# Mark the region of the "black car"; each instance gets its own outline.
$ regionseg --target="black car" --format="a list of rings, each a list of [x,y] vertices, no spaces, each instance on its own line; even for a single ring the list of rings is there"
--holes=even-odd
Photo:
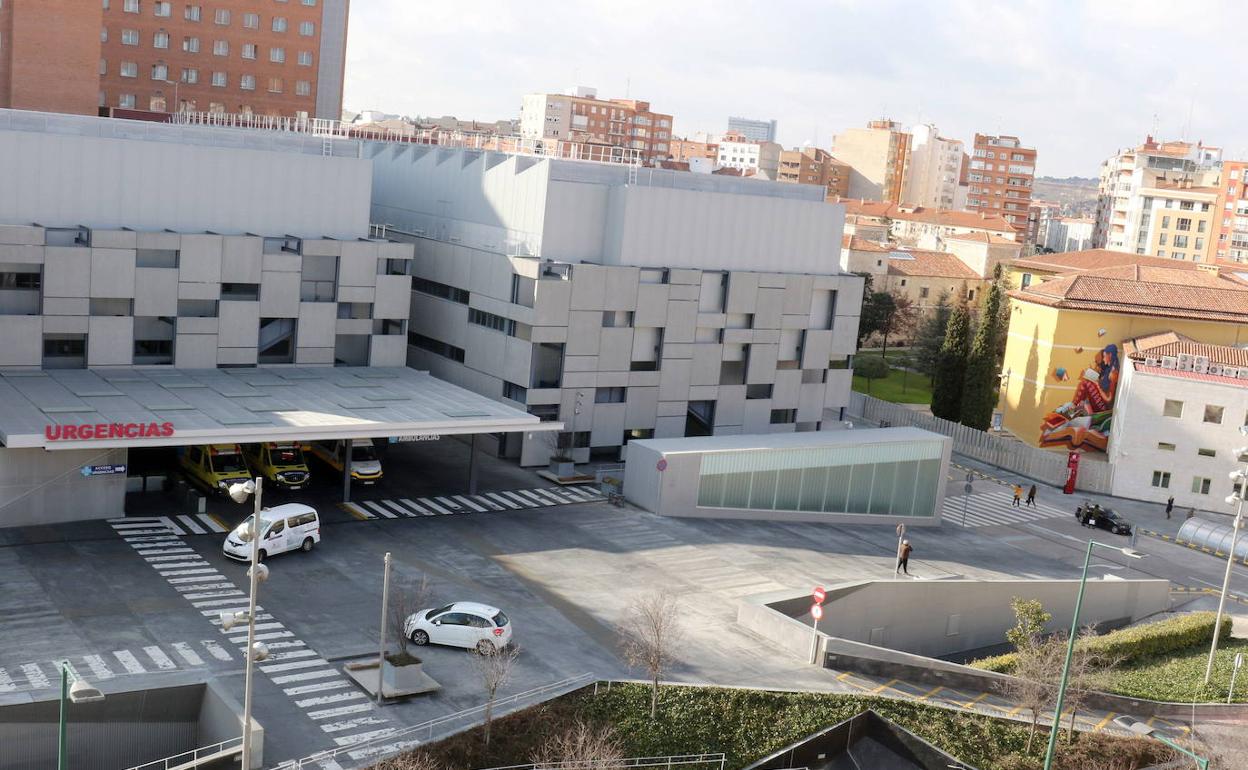
[[[1132,524],[1112,510],[1093,503],[1085,503],[1076,510],[1075,514],[1082,526],[1088,526],[1107,530],[1114,534],[1130,535],[1132,531]]]

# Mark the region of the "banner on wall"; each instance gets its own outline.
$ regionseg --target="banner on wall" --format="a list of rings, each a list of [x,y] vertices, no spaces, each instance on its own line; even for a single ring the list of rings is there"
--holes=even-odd
[[[1118,346],[1110,343],[1096,353],[1087,367],[1080,372],[1072,399],[1058,406],[1046,414],[1040,429],[1039,445],[1043,447],[1066,447],[1073,450],[1096,451],[1105,452],[1108,446],[1114,402],[1120,371]],[[1068,382],[1072,378],[1065,368],[1058,367],[1051,375],[1059,382]]]

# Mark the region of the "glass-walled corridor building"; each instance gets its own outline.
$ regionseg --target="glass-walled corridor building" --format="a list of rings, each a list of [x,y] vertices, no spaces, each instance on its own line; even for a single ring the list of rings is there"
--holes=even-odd
[[[678,439],[638,440],[629,442],[624,494],[635,504],[664,515],[873,523],[938,524],[951,445],[946,437],[913,428],[857,429],[788,434],[720,436]]]

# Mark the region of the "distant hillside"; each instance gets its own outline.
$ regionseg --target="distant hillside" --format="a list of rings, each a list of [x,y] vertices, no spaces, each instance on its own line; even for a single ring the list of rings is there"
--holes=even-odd
[[[1038,177],[1034,180],[1036,184],[1058,185],[1076,187],[1090,187],[1094,189],[1098,186],[1098,180],[1094,178],[1087,178],[1074,176],[1063,178],[1058,178],[1044,176]]]
[[[1062,214],[1069,216],[1087,216],[1094,212],[1098,189],[1098,180],[1089,178],[1075,177],[1060,178],[1038,177],[1033,181],[1033,199],[1055,201],[1062,203]]]

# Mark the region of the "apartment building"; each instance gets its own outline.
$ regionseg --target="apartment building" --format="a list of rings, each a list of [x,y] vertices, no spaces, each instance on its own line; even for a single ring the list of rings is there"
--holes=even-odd
[[[964,148],[962,141],[942,137],[934,124],[919,124],[911,130],[910,168],[905,178],[902,200],[907,204],[944,209],[955,209]]]
[[[732,116],[728,118],[727,133],[734,133],[743,136],[746,140],[760,142],[777,142],[777,123],[776,119],[762,120]]]
[[[1052,220],[1061,214],[1062,206],[1058,201],[1033,200],[1029,207],[1025,242],[1036,247],[1042,247],[1046,245],[1049,226]]]
[[[749,140],[740,135],[728,134],[719,140],[717,151],[717,166],[721,168],[731,168],[742,172],[742,176],[757,175],[772,181],[777,179],[782,151],[782,146],[774,142],[760,142]]]
[[[0,107],[86,114],[109,108],[155,112],[204,111],[339,119],[341,108],[349,0],[301,0],[277,3],[270,0],[234,0],[204,4],[145,0],[106,0],[102,3],[31,0],[11,0],[0,5],[0,35],[10,48],[0,63]]]
[[[799,149],[782,151],[779,157],[779,166],[776,179],[783,182],[820,185],[824,187],[828,198],[840,198],[848,195],[850,168],[847,164],[837,160],[825,150],[808,146]]]
[[[1248,261],[1248,161],[1222,161],[1218,186],[1219,192],[1216,207],[1215,223],[1217,236],[1214,254],[1216,259],[1240,262]]]
[[[520,119],[520,135],[527,139],[553,139],[623,148],[634,151],[641,161],[648,165],[671,158],[671,139],[672,115],[652,111],[650,102],[627,99],[598,99],[596,88],[578,87],[568,94],[532,93],[523,97]]]
[[[905,178],[908,172],[912,135],[903,130],[900,123],[886,119],[869,121],[867,128],[850,128],[834,137],[832,152],[833,156],[851,167],[848,197],[895,203],[903,202]]]
[[[1035,169],[1036,153],[1035,149],[1023,147],[1018,137],[1005,135],[995,136],[975,134],[972,155],[968,168],[968,195],[966,203],[966,210],[1002,215],[1019,233],[1026,233]]]
[[[1121,150],[1103,162],[1101,167],[1093,242],[1096,247],[1135,253],[1154,254],[1156,235],[1150,234],[1148,226],[1141,226],[1145,210],[1152,211],[1155,202],[1145,200],[1144,189],[1190,182],[1195,187],[1218,187],[1222,152],[1219,148],[1183,141],[1159,141],[1150,135],[1137,147]]]
[[[635,438],[815,430],[835,424],[849,397],[863,280],[839,270],[835,248],[842,238],[843,208],[827,204],[819,187],[654,169],[633,180],[627,166],[465,151],[381,142],[365,148],[374,163],[374,219],[415,243],[409,365],[565,426],[561,440],[579,463],[595,456],[619,458],[622,445]],[[527,465],[546,463],[553,447],[535,437],[499,437],[492,448]]]
[[[913,206],[905,206],[877,201],[865,201],[852,198],[836,200],[846,207],[847,230],[852,230],[854,234],[879,240],[886,238],[916,247],[943,250],[942,240],[956,236],[973,235],[992,238],[996,242],[1021,242],[1019,235],[1004,217],[983,212],[952,211]]]
[[[1041,245],[1050,251],[1055,253],[1083,251],[1091,248],[1095,220],[1088,218],[1066,217],[1054,217],[1048,220],[1045,231],[1045,237]]]
[[[708,141],[701,141],[684,138],[672,138],[669,144],[670,161],[681,163],[687,163],[704,160],[714,162],[718,161],[718,144]]]

